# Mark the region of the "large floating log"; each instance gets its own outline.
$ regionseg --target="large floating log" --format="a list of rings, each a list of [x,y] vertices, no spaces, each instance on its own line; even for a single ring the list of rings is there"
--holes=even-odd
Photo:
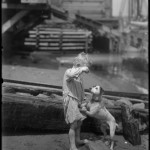
[[[25,82],[19,82],[19,81],[15,83],[11,82],[13,83],[4,82],[3,86],[2,103],[2,117],[3,123],[2,127],[5,128],[27,128],[38,129],[59,130],[63,131],[68,130],[68,127],[64,120],[62,89],[58,87],[39,84],[38,85],[34,84],[28,84]],[[97,120],[93,118],[88,117],[83,123],[82,130],[87,131],[101,132],[100,131],[100,122]],[[117,123],[122,124],[121,113],[121,107],[119,106],[107,106],[107,108],[112,114],[116,119]],[[148,124],[149,120],[148,117],[148,112],[142,112],[137,110],[137,112],[141,115],[138,115],[138,119],[140,117],[144,117],[146,121],[147,125]],[[116,132],[120,133],[121,132],[122,134],[122,127],[121,130]],[[20,84],[23,83],[25,84]],[[139,129],[142,130],[144,129]]]

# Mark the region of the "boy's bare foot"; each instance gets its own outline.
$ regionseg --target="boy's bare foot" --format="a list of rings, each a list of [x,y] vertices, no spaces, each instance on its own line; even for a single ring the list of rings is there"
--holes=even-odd
[[[76,144],[79,145],[83,145],[88,143],[89,141],[87,139],[83,139],[85,140],[76,141]]]

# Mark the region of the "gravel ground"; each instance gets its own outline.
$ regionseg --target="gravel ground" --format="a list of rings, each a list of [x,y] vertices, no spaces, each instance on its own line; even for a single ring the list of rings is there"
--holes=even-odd
[[[18,135],[12,136],[14,135],[8,136],[3,136],[2,139],[2,150],[69,150],[68,134],[57,134],[37,135],[33,135],[29,134],[31,135]],[[148,135],[143,135],[141,136],[142,140],[142,144],[138,146],[132,146],[130,143],[126,142],[122,135],[116,135],[115,139],[115,143],[114,150],[148,150],[149,148],[148,139]],[[100,138],[91,133],[82,133],[81,136],[82,137],[86,138],[94,142],[98,142]]]

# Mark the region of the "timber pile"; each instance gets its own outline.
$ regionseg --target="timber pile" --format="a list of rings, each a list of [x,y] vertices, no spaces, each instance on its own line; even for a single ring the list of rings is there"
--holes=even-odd
[[[54,25],[44,25],[44,24],[34,28],[28,32],[29,34],[27,38],[25,38],[25,40],[24,45],[36,48],[37,50],[46,51],[62,51],[60,52],[67,51],[73,51],[71,50],[80,51],[84,51],[88,52],[88,51],[91,47],[92,36],[90,31],[72,28],[68,28],[69,25],[66,24],[66,28],[62,27],[65,25],[63,23],[61,28],[60,26],[62,25],[52,24]]]
[[[64,120],[63,102],[62,93],[62,88],[57,88],[53,86],[51,88],[47,86],[38,85],[38,86],[31,84],[5,83],[4,81],[2,88],[3,92],[2,97],[2,123],[3,121],[2,127],[3,129],[7,128],[11,128],[15,129],[18,128],[25,129],[23,128],[46,130],[64,131],[68,130],[68,127]],[[136,113],[135,116],[139,122],[140,128],[138,129],[142,131],[149,128],[149,116],[147,107],[148,101],[140,99],[125,98],[131,102],[133,99],[134,104],[138,104],[142,102],[145,104],[145,108],[136,108],[132,111]],[[112,114],[116,119],[116,120],[119,125],[120,130],[117,130],[118,133],[122,133],[123,129],[122,128],[121,105],[117,105],[117,101],[114,96],[109,95],[108,99],[106,94],[104,98],[107,103],[106,106],[107,108]],[[82,128],[83,131],[97,132],[97,133],[101,132],[100,129],[100,122],[93,118],[88,117],[88,118],[84,120]],[[90,97],[90,93],[85,92],[88,100]],[[141,128],[144,123],[145,128]],[[122,97],[117,97],[122,100]]]

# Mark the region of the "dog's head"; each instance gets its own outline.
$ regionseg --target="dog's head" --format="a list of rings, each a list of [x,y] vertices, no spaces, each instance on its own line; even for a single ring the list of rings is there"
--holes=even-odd
[[[98,86],[92,86],[94,87],[90,88],[90,90],[93,95],[98,95],[96,96],[101,95],[105,92],[104,91],[103,88],[101,86],[97,85]]]

